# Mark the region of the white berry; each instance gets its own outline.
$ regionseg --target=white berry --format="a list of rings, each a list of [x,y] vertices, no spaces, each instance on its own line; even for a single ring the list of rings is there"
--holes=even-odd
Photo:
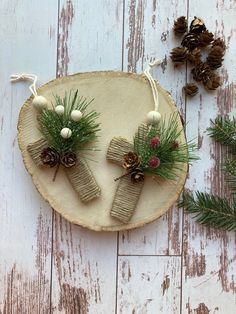
[[[55,112],[59,115],[63,115],[64,113],[64,107],[65,106],[59,105],[55,107]]]
[[[33,106],[38,110],[40,111],[46,108],[47,108],[48,104],[48,102],[46,98],[42,96],[35,96],[32,102]]]
[[[71,137],[72,133],[72,131],[68,128],[63,128],[60,133],[61,137],[65,139],[69,139]]]
[[[79,110],[72,110],[71,115],[71,119],[76,122],[80,121],[83,115],[81,111]]]
[[[150,111],[149,113],[148,111],[147,118],[147,123],[150,124],[158,124],[160,122],[161,118],[161,114],[159,112],[155,111]]]

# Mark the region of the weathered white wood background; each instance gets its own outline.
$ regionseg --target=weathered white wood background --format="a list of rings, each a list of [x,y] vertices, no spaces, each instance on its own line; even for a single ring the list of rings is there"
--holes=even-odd
[[[70,224],[51,209],[40,197],[25,170],[18,147],[16,126],[19,110],[25,99],[29,96],[28,85],[21,83],[11,86],[8,79],[11,73],[29,72],[38,74],[42,84],[58,76],[84,71],[101,70],[121,70],[141,73],[147,62],[157,57],[165,59],[162,65],[154,75],[172,94],[182,112],[190,123],[187,131],[189,138],[197,137],[201,160],[191,168],[187,188],[204,190],[224,194],[224,187],[219,165],[224,153],[219,146],[211,142],[204,132],[210,120],[220,113],[235,113],[236,49],[236,0],[93,0],[0,0],[0,6],[0,209],[0,314],[42,313],[109,314],[115,313],[130,314],[188,313],[195,314],[236,314],[236,234],[211,230],[200,226],[180,209],[174,208],[159,220],[138,230],[119,233],[95,233]],[[220,71],[224,78],[223,86],[215,93],[207,94],[203,89],[194,100],[188,101],[182,95],[181,88],[189,77],[184,66],[176,70],[169,59],[169,50],[178,44],[171,31],[174,18],[184,14],[192,19],[194,15],[204,18],[209,29],[224,37],[228,46],[224,68]]]

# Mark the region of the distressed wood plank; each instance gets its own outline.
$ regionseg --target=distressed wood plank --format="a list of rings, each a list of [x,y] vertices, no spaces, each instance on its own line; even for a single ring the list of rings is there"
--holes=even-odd
[[[172,29],[173,22],[176,17],[187,14],[187,0],[175,1],[158,1],[131,0],[126,1],[125,12],[124,45],[124,70],[141,73],[150,61],[157,59],[163,59],[163,62],[159,68],[153,71],[155,78],[159,80],[163,87],[171,92],[181,112],[184,112],[185,103],[181,89],[185,82],[185,67],[180,67],[178,71],[174,71],[174,67],[169,58],[169,53],[172,48],[177,45],[177,41],[173,34]],[[120,233],[119,250],[119,254],[135,254],[164,255],[168,254],[173,255],[181,255],[182,211],[175,207],[165,215],[153,223],[141,229],[137,230]]]
[[[108,313],[115,313],[116,283],[117,239],[117,234],[95,233],[69,223],[55,213],[52,285],[52,310],[56,313]],[[57,74],[60,76],[79,72],[96,70],[121,69],[122,56],[123,1],[119,0],[114,1],[102,0],[89,5],[87,1],[83,0],[68,1],[64,0],[60,2],[59,21],[58,67]]]
[[[224,68],[219,71],[223,77],[223,86],[215,93],[206,93],[202,88],[199,95],[192,101],[187,103],[187,120],[192,122],[191,127],[187,127],[188,138],[198,137],[199,154],[202,160],[195,164],[190,170],[190,177],[187,184],[188,188],[192,190],[197,189],[214,193],[225,197],[226,187],[223,183],[223,176],[220,170],[225,154],[225,150],[219,145],[214,143],[204,132],[209,123],[209,119],[213,119],[219,114],[235,114],[235,81],[236,77],[235,70],[232,66],[235,57],[236,47],[234,22],[236,11],[236,5],[235,1],[226,0],[224,1],[200,1],[196,2],[191,0],[189,10],[191,19],[196,13],[204,19],[210,31],[215,30],[217,35],[224,36],[228,49],[225,56]],[[191,216],[186,215],[184,221],[183,266],[183,296],[182,313],[208,313],[231,314],[235,313],[236,305],[235,295],[236,289],[236,281],[235,277],[236,271],[236,236],[234,232],[224,232],[202,227],[195,223]],[[210,16],[205,12],[211,12]]]
[[[150,257],[144,256],[128,256],[126,257],[119,257],[118,280],[118,288],[117,313],[122,314],[132,313],[135,314],[163,313],[167,314],[180,313],[180,288],[181,284],[180,280],[181,264],[181,257],[154,256]]]
[[[36,73],[42,82],[46,82],[55,76],[56,60],[56,50],[57,42],[56,38],[57,22],[57,0],[49,1],[43,0],[39,2],[35,0],[10,1],[2,0],[0,4],[0,12],[1,24],[0,35],[1,47],[0,52],[1,86],[0,119],[1,123],[0,134],[0,216],[1,224],[0,237],[0,313],[48,313],[50,309],[51,246],[52,212],[48,205],[43,201],[34,187],[28,174],[25,170],[17,142],[17,132],[16,128],[19,111],[21,106],[30,94],[27,83],[17,83],[13,87],[9,81],[10,74],[26,72]]]

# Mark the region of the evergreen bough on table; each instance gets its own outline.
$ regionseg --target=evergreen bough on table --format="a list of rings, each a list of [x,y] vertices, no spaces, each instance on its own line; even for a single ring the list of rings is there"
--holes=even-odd
[[[216,196],[201,192],[196,192],[195,198],[190,192],[184,192],[182,199],[179,204],[182,208],[183,206],[187,212],[195,214],[198,222],[204,225],[225,230],[236,230],[236,118],[230,119],[227,117],[219,117],[214,120],[216,121],[211,121],[211,126],[208,130],[208,134],[217,141],[228,147],[231,155],[231,158],[225,161],[223,169],[225,173],[232,193],[232,201],[228,200],[224,197]]]

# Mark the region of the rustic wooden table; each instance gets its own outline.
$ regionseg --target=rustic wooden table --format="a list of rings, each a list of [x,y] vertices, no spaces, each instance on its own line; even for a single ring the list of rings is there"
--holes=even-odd
[[[9,74],[25,72],[36,73],[43,83],[60,76],[79,72],[97,70],[120,70],[141,73],[149,61],[155,58],[163,58],[164,62],[154,74],[163,86],[171,92],[178,106],[189,122],[187,133],[189,138],[196,137],[198,141],[199,153],[202,160],[191,167],[187,187],[224,194],[223,177],[220,171],[220,165],[224,152],[203,133],[209,124],[209,119],[219,114],[235,113],[234,83],[236,78],[235,64],[236,48],[235,32],[236,0],[162,0],[100,0],[96,1],[78,0],[1,0],[0,5],[0,79],[0,109],[0,310],[0,314],[73,313],[109,314],[113,313],[132,314],[202,313],[236,314],[236,237],[234,232],[223,232],[201,227],[180,209],[174,208],[159,220],[138,230],[118,233],[95,233],[71,224],[62,218],[45,203],[34,187],[24,167],[18,146],[16,125],[20,107],[29,95],[28,84],[20,83],[12,87],[9,81]],[[194,100],[188,101],[183,97],[181,88],[189,78],[184,67],[176,70],[169,59],[169,51],[178,44],[171,30],[174,18],[184,14],[192,19],[194,15],[204,18],[209,29],[224,37],[228,47],[223,67],[220,71],[224,79],[222,87],[215,93],[207,94],[202,88]]]

